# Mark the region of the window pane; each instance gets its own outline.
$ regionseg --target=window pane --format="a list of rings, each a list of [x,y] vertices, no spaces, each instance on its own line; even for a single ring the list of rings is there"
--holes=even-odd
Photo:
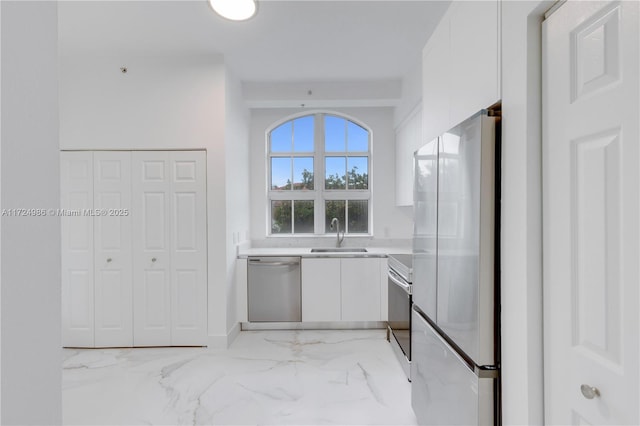
[[[348,151],[368,151],[368,131],[360,126],[352,122],[348,122]]]
[[[299,200],[294,202],[294,233],[314,233],[314,201],[306,200],[303,201]]]
[[[350,233],[368,233],[368,200],[350,200],[348,203],[348,212],[349,222],[347,231]]]
[[[313,190],[314,186],[313,157],[298,157],[293,159],[294,167],[294,181],[293,190]]]
[[[346,189],[346,157],[325,157],[325,189]]]
[[[271,146],[271,152],[291,152],[292,148],[292,122],[290,121],[285,123],[273,130],[272,130],[270,138]]]
[[[345,129],[346,120],[344,119],[327,115],[324,119],[325,125],[325,151],[330,152],[342,152],[346,151],[345,136],[346,138],[346,127]]]
[[[299,152],[314,152],[314,116],[306,116],[294,120],[293,128],[294,134],[294,151]]]
[[[348,157],[348,189],[368,189],[368,157]]]
[[[345,206],[346,202],[343,200],[337,200],[333,201],[326,201],[325,208],[325,233],[330,233],[338,231],[330,228],[330,224],[333,218],[338,218],[341,231],[345,229]]]
[[[271,231],[274,234],[280,234],[291,233],[291,201],[281,201],[272,201],[271,206],[271,216],[272,220]]]
[[[287,190],[291,189],[291,157],[273,157],[271,160],[271,186],[272,190]]]

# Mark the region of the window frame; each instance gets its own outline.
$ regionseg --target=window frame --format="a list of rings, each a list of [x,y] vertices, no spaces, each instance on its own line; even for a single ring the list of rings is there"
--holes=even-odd
[[[326,201],[346,201],[345,210],[345,223],[341,223],[341,229],[345,230],[348,220],[348,201],[367,200],[368,227],[367,232],[355,233],[344,232],[348,237],[372,237],[373,222],[372,213],[372,159],[373,131],[359,120],[344,114],[332,111],[309,111],[288,117],[272,125],[266,132],[266,171],[267,201],[266,205],[267,213],[267,237],[314,237],[332,235],[334,231],[325,229],[325,219]],[[325,189],[325,161],[326,157],[336,157],[345,158],[348,164],[348,157],[366,157],[368,166],[367,175],[367,189],[349,189],[346,181],[346,189]],[[297,157],[313,157],[313,174],[314,190],[296,190],[292,189],[284,190],[272,190],[272,158],[292,158],[292,176],[293,174],[293,159]],[[314,152],[295,152],[293,138],[290,152],[271,152],[271,135],[274,130],[291,121],[312,115],[314,119],[313,144]],[[345,151],[325,151],[325,116],[331,116],[346,120],[346,127],[350,121],[365,130],[368,136],[367,151],[348,151],[348,139],[345,139]],[[294,202],[300,200],[314,200],[314,233],[295,233],[294,224],[293,208]],[[292,201],[292,221],[290,233],[272,233],[272,201]],[[295,124],[292,128],[292,139],[295,132]]]

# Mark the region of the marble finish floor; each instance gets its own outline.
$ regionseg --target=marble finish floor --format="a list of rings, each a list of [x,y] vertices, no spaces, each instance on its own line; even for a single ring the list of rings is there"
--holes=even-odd
[[[333,330],[329,331],[246,331],[241,333],[228,350],[211,350],[204,348],[161,348],[65,350],[63,377],[63,420],[65,424],[135,425],[140,424],[201,425],[235,425],[239,424],[308,425],[338,424],[345,425],[416,425],[416,420],[410,405],[410,385],[394,355],[383,330]]]

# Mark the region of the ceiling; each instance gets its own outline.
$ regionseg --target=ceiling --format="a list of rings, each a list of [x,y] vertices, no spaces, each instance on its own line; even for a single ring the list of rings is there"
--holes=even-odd
[[[59,39],[61,55],[103,54],[108,55],[223,54],[229,67],[244,81],[339,81],[399,79],[420,60],[422,48],[448,6],[450,1],[350,0],[335,1],[327,0],[259,0],[258,15],[246,22],[232,22],[219,17],[210,8],[206,0],[157,1],[63,1],[59,3]]]

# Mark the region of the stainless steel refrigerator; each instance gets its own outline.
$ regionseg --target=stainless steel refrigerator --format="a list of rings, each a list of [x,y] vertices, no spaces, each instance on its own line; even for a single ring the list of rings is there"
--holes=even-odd
[[[420,424],[429,425],[463,424],[468,425],[499,424],[499,272],[499,205],[499,110],[483,110],[419,149],[415,155],[413,269],[413,304],[411,328],[412,350],[412,406]]]

